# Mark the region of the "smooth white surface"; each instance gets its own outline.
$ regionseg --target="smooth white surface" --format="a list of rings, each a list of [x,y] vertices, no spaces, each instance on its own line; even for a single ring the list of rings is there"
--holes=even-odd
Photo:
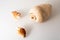
[[[0,40],[60,40],[60,0],[0,0]],[[52,4],[53,9],[52,10],[52,14],[51,18],[47,21],[43,23],[37,23],[33,22],[30,20],[29,19],[28,15],[29,13],[28,12],[31,7],[36,6],[34,5],[42,4],[43,3],[48,3]],[[22,38],[17,34],[17,30],[16,30],[19,25],[26,27],[26,29],[28,33],[27,32],[27,37],[26,38]],[[19,21],[14,20],[13,15],[12,17],[11,12],[14,10],[19,10],[23,13],[23,17],[18,20]]]

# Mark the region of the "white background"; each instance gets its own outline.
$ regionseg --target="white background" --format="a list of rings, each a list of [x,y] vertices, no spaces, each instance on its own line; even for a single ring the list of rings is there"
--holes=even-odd
[[[0,40],[60,40],[60,0],[0,0]],[[51,18],[47,21],[43,23],[39,23],[33,22],[30,20],[28,15],[30,14],[28,13],[30,8],[34,6],[39,4],[43,4],[44,3],[50,3],[52,6],[52,13]],[[27,32],[27,37],[25,38],[21,38],[20,35],[17,34],[17,27],[20,26],[20,25],[26,28]],[[23,17],[16,21],[12,15],[11,12],[14,10],[20,10],[20,11],[23,15]]]

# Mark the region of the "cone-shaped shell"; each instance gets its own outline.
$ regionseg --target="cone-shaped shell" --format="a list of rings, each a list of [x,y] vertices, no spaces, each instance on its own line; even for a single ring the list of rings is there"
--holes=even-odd
[[[51,13],[51,5],[49,4],[41,4],[43,5],[39,5],[34,7],[29,11],[30,15],[30,19],[37,22],[41,22],[46,21],[49,17]]]

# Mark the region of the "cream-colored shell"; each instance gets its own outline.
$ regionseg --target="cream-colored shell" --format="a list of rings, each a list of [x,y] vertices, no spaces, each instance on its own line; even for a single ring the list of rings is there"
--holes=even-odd
[[[36,6],[31,9],[30,8],[29,14],[30,12],[30,19],[37,22],[41,22],[45,21],[49,18],[51,11],[51,5],[49,4],[44,4]]]

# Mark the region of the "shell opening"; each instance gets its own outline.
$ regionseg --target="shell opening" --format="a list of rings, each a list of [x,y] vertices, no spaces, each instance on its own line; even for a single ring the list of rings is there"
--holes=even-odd
[[[38,19],[34,16],[32,16],[31,19],[35,20]]]

